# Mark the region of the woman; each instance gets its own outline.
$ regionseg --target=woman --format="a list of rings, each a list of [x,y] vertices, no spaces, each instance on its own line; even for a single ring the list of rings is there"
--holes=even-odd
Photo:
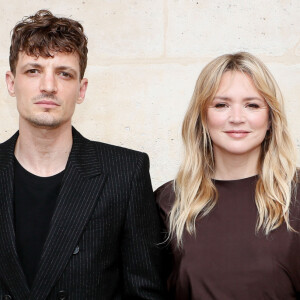
[[[167,182],[156,191],[156,197],[164,223],[168,232],[167,247],[171,260],[171,269],[168,278],[168,287],[172,299],[219,299],[223,300],[272,299],[300,299],[300,190],[297,185],[296,152],[289,134],[280,91],[274,79],[266,67],[260,60],[248,53],[243,52],[231,55],[224,55],[215,59],[206,66],[198,78],[192,99],[184,120],[182,131],[185,153],[180,169],[174,182]]]

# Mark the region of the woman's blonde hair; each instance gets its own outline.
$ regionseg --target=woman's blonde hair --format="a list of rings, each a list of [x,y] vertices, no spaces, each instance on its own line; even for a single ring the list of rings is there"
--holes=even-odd
[[[229,54],[218,57],[208,64],[199,75],[192,98],[183,122],[182,132],[185,154],[175,181],[175,191],[176,199],[169,216],[170,235],[176,238],[179,247],[182,243],[184,229],[190,234],[195,233],[195,221],[209,213],[216,204],[218,196],[216,188],[212,180],[214,172],[214,160],[212,143],[206,125],[206,115],[208,106],[214,97],[218,89],[222,75],[228,71],[242,72],[250,77],[258,91],[268,104],[270,113],[270,127],[261,146],[261,152],[258,167],[258,180],[256,185],[255,198],[258,214],[256,230],[262,230],[266,235],[285,222],[288,230],[292,230],[289,220],[289,210],[296,179],[296,151],[287,128],[287,121],[284,111],[282,95],[275,80],[265,65],[257,58],[247,52],[241,52],[234,54]]]

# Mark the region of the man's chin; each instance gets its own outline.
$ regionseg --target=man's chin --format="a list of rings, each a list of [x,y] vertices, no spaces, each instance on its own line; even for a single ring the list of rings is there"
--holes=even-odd
[[[57,120],[51,119],[52,120],[46,119],[32,118],[34,119],[27,119],[28,122],[33,126],[37,128],[46,129],[53,129],[57,128],[62,124],[61,120]]]

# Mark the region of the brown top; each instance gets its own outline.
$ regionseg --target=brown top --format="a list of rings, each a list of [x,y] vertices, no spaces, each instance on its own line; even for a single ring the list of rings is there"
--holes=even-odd
[[[183,236],[183,248],[180,252],[172,240],[166,247],[166,261],[171,258],[171,265],[168,276],[168,283],[171,299],[182,300],[194,299],[201,300],[219,299],[224,300],[245,300],[276,299],[281,300],[300,299],[300,234],[289,232],[284,224],[267,237],[261,233],[255,234],[255,227],[257,219],[257,210],[254,199],[255,187],[257,176],[238,180],[228,181],[214,180],[219,194],[218,202],[212,211],[206,216],[196,222],[196,236],[191,236],[185,232]],[[167,216],[174,201],[174,194],[172,181],[161,186],[155,193],[157,201],[165,228],[167,228]],[[298,188],[297,201],[291,206],[291,226],[300,232],[300,188]]]

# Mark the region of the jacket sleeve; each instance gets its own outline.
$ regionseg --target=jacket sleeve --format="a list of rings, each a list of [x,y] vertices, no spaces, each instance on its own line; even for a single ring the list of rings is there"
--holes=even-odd
[[[130,196],[128,204],[121,245],[123,281],[124,287],[124,299],[151,299],[156,300],[165,299],[165,291],[162,272],[162,254],[159,246],[160,240],[160,224],[153,194],[149,172],[149,159],[146,154],[142,154],[138,163],[132,179]]]

